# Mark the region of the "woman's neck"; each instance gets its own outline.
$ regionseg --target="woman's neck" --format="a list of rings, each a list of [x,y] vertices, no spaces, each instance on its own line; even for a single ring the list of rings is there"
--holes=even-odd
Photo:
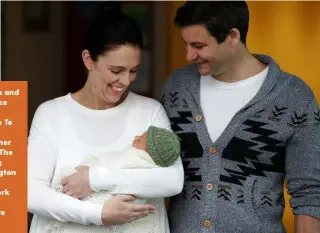
[[[108,103],[105,101],[99,96],[100,92],[98,93],[95,92],[91,85],[87,82],[82,89],[81,89],[73,94],[72,95],[73,99],[79,103],[80,104],[90,109],[99,110],[103,110],[107,109],[112,108],[118,105],[122,102],[124,98],[120,98],[122,99],[117,103]]]

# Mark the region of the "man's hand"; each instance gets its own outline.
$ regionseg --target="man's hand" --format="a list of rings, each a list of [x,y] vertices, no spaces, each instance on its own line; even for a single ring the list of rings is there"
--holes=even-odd
[[[297,233],[320,233],[320,220],[314,217],[306,215],[295,215],[294,218],[294,222],[295,228],[294,232]]]
[[[145,204],[138,204],[128,203],[128,201],[134,201],[135,197],[128,195],[119,195],[114,196],[111,200],[106,202],[103,208],[101,217],[104,225],[118,225],[128,223],[133,221],[144,217],[151,213],[155,212],[155,208],[153,205]]]
[[[93,192],[90,187],[89,182],[89,167],[85,166],[81,166],[74,169],[78,170],[73,174],[63,179],[62,182],[63,187],[62,192],[70,196],[80,199],[90,196]]]

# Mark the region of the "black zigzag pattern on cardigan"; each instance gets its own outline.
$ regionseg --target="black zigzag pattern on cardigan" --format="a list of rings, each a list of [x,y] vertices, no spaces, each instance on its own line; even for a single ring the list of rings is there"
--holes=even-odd
[[[320,110],[316,111],[318,112],[314,112],[314,116],[315,122],[316,120],[319,124],[320,122]]]
[[[202,178],[199,172],[200,168],[198,167],[193,167],[192,164],[192,159],[202,157],[203,153],[203,149],[201,144],[198,138],[196,133],[179,133],[177,134],[181,141],[181,150],[184,169],[185,175],[185,181],[202,181]]]
[[[178,125],[185,124],[189,124],[193,123],[187,118],[191,118],[192,116],[192,112],[190,111],[177,111],[178,117],[171,117],[170,119],[171,123],[171,127],[173,131],[177,132],[178,131],[182,131],[182,127]]]
[[[278,132],[267,129],[263,126],[269,125],[267,123],[251,120],[246,120],[243,125],[250,126],[244,130],[253,134],[251,138],[254,142],[245,140],[237,137],[232,138],[222,153],[222,158],[232,161],[236,163],[236,169],[224,168],[228,175],[220,175],[220,181],[231,184],[241,185],[242,187],[247,177],[254,176],[266,177],[266,172],[284,173],[285,147],[282,145],[277,145],[281,143],[281,141],[270,137]],[[270,159],[271,164],[262,163],[257,157],[265,152],[273,153]]]

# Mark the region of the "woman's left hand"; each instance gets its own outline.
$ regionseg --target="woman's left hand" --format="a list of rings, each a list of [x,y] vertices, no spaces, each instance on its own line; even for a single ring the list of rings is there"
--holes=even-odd
[[[90,187],[89,182],[89,167],[85,166],[81,166],[74,169],[78,170],[73,174],[63,179],[62,182],[63,187],[62,192],[70,196],[80,199],[90,196],[93,192]]]

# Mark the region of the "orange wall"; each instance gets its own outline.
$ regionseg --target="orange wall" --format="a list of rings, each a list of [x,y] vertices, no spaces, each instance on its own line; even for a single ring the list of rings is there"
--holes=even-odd
[[[248,36],[248,48],[253,53],[263,53],[272,56],[279,64],[281,68],[302,78],[313,90],[319,103],[320,101],[320,19],[320,2],[305,2],[301,1],[289,2],[256,2],[250,1],[248,3],[250,11],[250,26]],[[167,74],[173,72],[174,70],[187,64],[185,57],[185,46],[181,39],[179,30],[173,25],[173,21],[176,9],[184,2],[170,2],[167,9],[168,19],[166,26],[169,30],[166,36],[167,44]],[[289,197],[286,193],[286,207],[284,217],[284,222],[287,229],[288,233],[293,233],[293,216],[289,204]]]
[[[320,100],[320,24],[320,2],[305,2],[301,1],[289,2],[253,2],[248,2],[250,10],[250,25],[248,37],[248,47],[254,53],[265,53],[271,55],[280,65],[283,69],[300,77],[310,85],[314,92],[319,102]]]

